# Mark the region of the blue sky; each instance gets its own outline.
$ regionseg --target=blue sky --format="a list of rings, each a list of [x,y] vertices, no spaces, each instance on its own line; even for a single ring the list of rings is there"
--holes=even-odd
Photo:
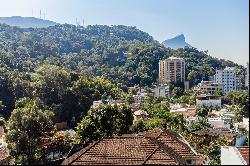
[[[185,35],[187,42],[201,50],[208,50],[210,55],[215,57],[228,59],[243,65],[249,60],[249,0],[20,0],[1,0],[0,11],[0,16],[32,16],[32,9],[34,17],[39,17],[39,11],[46,12],[45,18],[51,20],[61,23],[71,23],[75,24],[76,17],[81,24],[83,18],[86,25],[100,24],[113,25],[118,25],[118,24],[134,26],[150,34],[157,40],[161,42],[166,39],[171,38],[182,33]]]

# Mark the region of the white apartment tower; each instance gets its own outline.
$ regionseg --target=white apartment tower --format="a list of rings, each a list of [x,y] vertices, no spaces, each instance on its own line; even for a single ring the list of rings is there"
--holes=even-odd
[[[216,74],[214,76],[214,82],[219,83],[223,83],[224,85],[223,89],[225,94],[226,93],[228,92],[237,90],[238,86],[238,80],[240,80],[236,77],[236,73],[235,68],[231,67],[227,67],[223,70],[216,70]]]
[[[181,81],[179,82],[184,82],[185,80],[185,62],[183,58],[170,57],[170,58],[163,60],[162,59],[159,63],[159,82],[161,83],[174,82]]]

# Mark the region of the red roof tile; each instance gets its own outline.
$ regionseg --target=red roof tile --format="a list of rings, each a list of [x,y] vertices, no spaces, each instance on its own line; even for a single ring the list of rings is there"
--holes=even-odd
[[[0,130],[0,138],[2,138],[5,133],[4,134],[4,129],[1,125]]]
[[[2,147],[1,149],[0,147],[0,161],[2,161],[6,159],[9,155],[9,151],[6,147]]]
[[[191,149],[177,133],[170,131],[163,131],[158,129],[146,132],[142,135],[137,135],[133,134],[124,136],[119,136],[112,138],[104,138],[95,143],[90,145],[75,153],[66,159],[61,165],[125,165],[138,165],[149,164],[158,165],[160,164],[165,165],[169,165],[186,164],[186,159],[197,159],[201,158],[191,150]]]
[[[247,163],[248,166],[249,164],[249,147],[237,147],[237,149],[240,153],[243,158]]]

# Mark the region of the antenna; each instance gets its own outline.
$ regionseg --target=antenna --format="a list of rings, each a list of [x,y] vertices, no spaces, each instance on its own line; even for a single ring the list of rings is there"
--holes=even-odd
[[[44,13],[44,21],[45,19],[45,11]]]
[[[82,21],[82,25],[84,28],[84,18]]]
[[[80,21],[79,23],[76,17],[76,25],[79,26],[80,26]]]
[[[41,18],[41,9],[40,11],[40,20]]]
[[[33,7],[32,9],[32,18],[33,16]]]

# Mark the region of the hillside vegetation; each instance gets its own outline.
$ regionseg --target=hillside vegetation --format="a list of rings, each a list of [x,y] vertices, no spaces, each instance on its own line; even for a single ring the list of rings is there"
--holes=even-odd
[[[175,50],[165,47],[155,40],[148,34],[139,30],[135,27],[121,26],[123,25],[114,26],[96,25],[83,27],[66,24],[62,25],[57,25],[46,28],[24,28],[12,27],[4,24],[0,24],[0,96],[2,114],[9,116],[11,112],[16,106],[17,101],[25,97],[29,99],[39,98],[42,105],[54,111],[56,115],[56,121],[78,119],[84,115],[92,103],[92,101],[111,96],[116,99],[121,93],[126,92],[128,86],[138,85],[145,86],[149,86],[157,82],[158,72],[158,64],[159,60],[173,56],[185,58],[186,64],[186,79],[190,81],[191,87],[203,79],[207,80],[210,75],[214,74],[216,68],[223,68],[226,66],[237,66],[240,75],[244,71],[242,67],[230,61],[215,58],[202,51],[192,48],[182,48]],[[74,111],[78,113],[72,112],[72,107]]]

